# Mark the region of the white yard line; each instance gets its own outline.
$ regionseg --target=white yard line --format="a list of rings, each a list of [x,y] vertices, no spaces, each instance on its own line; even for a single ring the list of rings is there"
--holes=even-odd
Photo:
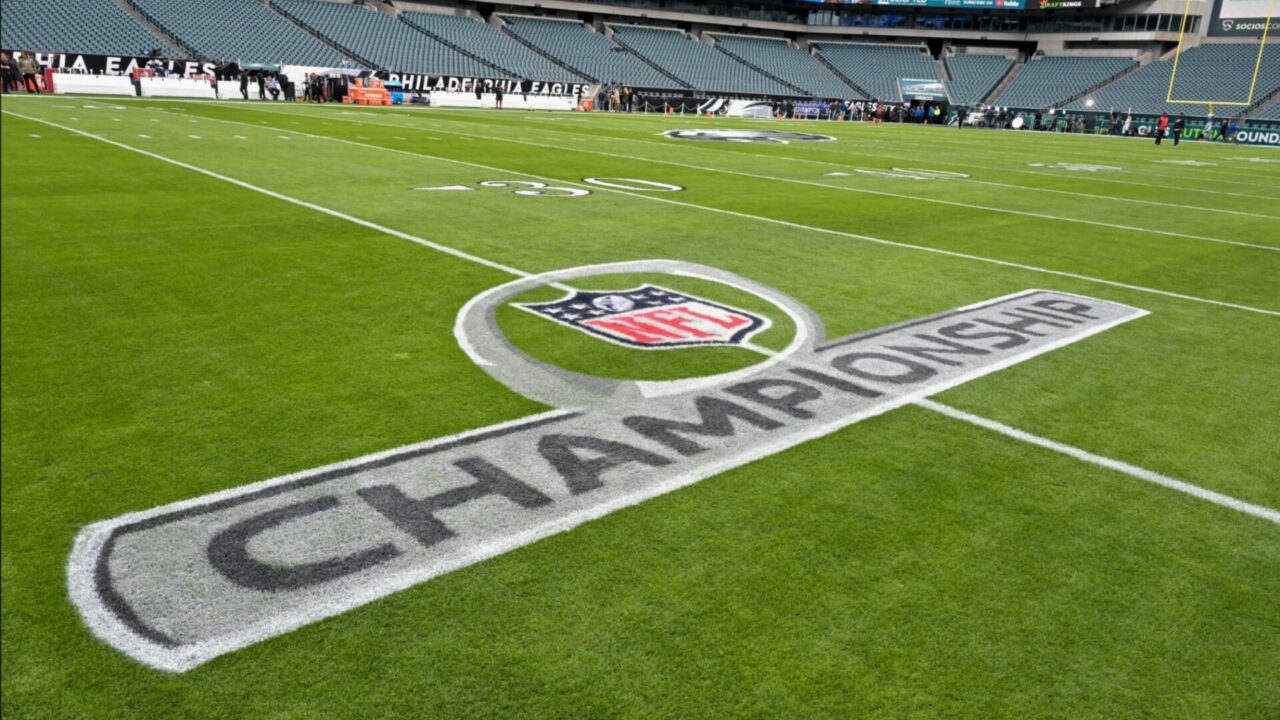
[[[1190,205],[1152,200],[1104,195],[1030,185],[1007,183],[967,178],[965,182],[990,186],[1064,195],[1114,202],[1139,204],[1193,211],[1242,216],[1273,220],[1280,220],[1280,216],[1236,210]],[[748,157],[774,161],[779,160],[851,169],[859,169],[849,162],[839,162],[784,155],[767,155],[736,150],[727,157]],[[1010,172],[1007,168],[974,165],[951,160],[941,160],[941,164],[968,170],[982,169],[1000,172]],[[586,137],[599,138],[602,136],[585,134],[580,129],[543,128],[539,127],[538,131],[581,138]],[[611,136],[606,136],[608,140],[672,147],[670,140],[652,140]],[[862,156],[869,154],[913,163],[930,162],[929,158],[922,160],[917,156],[858,153]],[[687,149],[707,151],[712,150],[704,144],[687,143]],[[1035,172],[1029,172],[1032,174],[1062,179],[1065,175]],[[403,127],[399,125],[385,125],[385,127]]]
[[[910,403],[919,407],[999,433],[1011,438],[1067,455],[1078,460],[1115,471],[1205,500],[1230,509],[1280,524],[1280,511],[1247,502],[1111,458],[1035,435],[971,413],[931,400],[926,397]],[[744,348],[768,357],[776,357],[777,353],[770,349],[751,343],[745,343]]]
[[[1080,460],[1111,469],[1251,515],[1280,524],[1280,512],[1246,502],[1137,467],[1047,439],[925,399],[914,401],[919,406],[1036,445],[1063,453]],[[340,219],[462,259],[519,277],[529,277],[533,274],[335,210],[286,195],[209,170],[100,136],[46,120],[4,110],[3,113],[52,127],[132,152],[289,203]],[[621,191],[611,191],[624,195],[684,206],[752,217],[747,215]],[[1149,292],[1276,315],[1280,313],[1145,289]],[[747,348],[762,354],[774,354],[771,350],[752,344]],[[860,238],[887,244],[915,247],[873,238]],[[301,135],[323,139],[340,140],[291,130]],[[502,170],[460,161],[450,161],[487,169]],[[818,228],[805,228],[844,235],[836,231],[828,231]],[[1103,283],[1127,287],[1123,284],[1099,280]],[[569,183],[545,177],[553,182]],[[767,218],[757,218],[765,221],[778,222]],[[1070,274],[1044,271],[1070,276]]]
[[[744,120],[738,123],[725,122],[735,120],[718,117],[711,121],[718,126],[739,129],[779,129],[778,122],[782,123],[781,130],[822,133],[839,127],[862,128],[865,132],[854,138],[845,135],[841,138],[858,145],[858,156],[884,157],[914,162],[920,160],[914,138],[910,140],[884,137],[872,138],[866,136],[866,132],[876,133],[880,129],[856,123],[828,123],[824,121],[776,121]],[[1056,139],[1067,141],[1090,139],[1095,140],[1132,140],[1128,138],[1077,136],[1046,133],[1033,133],[1029,135],[1010,133],[1001,141],[981,143],[986,156],[1014,161],[1025,161],[1028,153],[1052,154],[1054,159],[1062,157],[1092,158],[1043,143],[1022,148],[1014,153],[1007,150],[1011,142]],[[1000,168],[968,164],[968,159],[972,154],[972,145],[952,142],[944,138],[950,133],[943,132],[930,139],[931,147],[953,145],[955,149],[941,148],[941,152],[950,152],[964,158],[964,162],[949,159],[942,162],[999,171],[1059,178],[1064,176],[1015,168]],[[1128,153],[1123,157],[1125,161],[1142,163],[1152,176],[1160,179],[1182,181],[1187,179],[1184,174],[1162,172],[1159,165],[1147,166],[1151,156]],[[1186,192],[1186,185],[1171,186],[1118,180],[1111,178],[1090,178],[1091,182],[1117,183]],[[1193,194],[1205,193],[1266,200],[1280,200],[1280,197],[1203,189],[1198,182]],[[890,149],[899,148],[908,154],[892,154],[865,152],[864,144],[886,146]],[[430,112],[463,116],[472,110],[433,108]],[[627,115],[612,115],[593,120],[598,123],[624,120]],[[637,128],[611,122],[612,128],[622,131],[635,132]],[[938,128],[928,129],[904,125],[900,129],[935,133]],[[692,115],[674,116],[690,123],[705,119]],[[1220,181],[1230,184],[1257,186],[1258,178],[1249,182],[1237,181]],[[1252,174],[1235,173],[1239,176],[1257,178]],[[838,150],[823,148],[834,154],[842,154]],[[654,114],[648,117],[657,119],[666,117]],[[883,129],[898,127],[887,123]],[[637,114],[637,120],[645,118],[644,114]],[[1209,160],[1218,161],[1217,156],[1210,156]],[[1136,150],[1136,143],[1126,148]],[[554,128],[544,127],[548,132]]]
[[[1183,300],[1266,315],[1280,317],[1280,311],[1211,299],[1069,272],[953,251],[814,226],[649,195],[612,189],[540,175],[382,146],[300,131],[285,130],[292,133],[317,139],[425,159],[481,169],[598,191],[607,192],[659,203],[709,212],[822,234],[1008,267]],[[49,121],[18,114],[5,109],[4,113],[31,120],[148,155],[207,174],[212,173],[189,165]],[[256,127],[251,124],[238,121],[210,118],[220,123]],[[290,202],[317,209],[322,207],[291,198]],[[352,218],[354,221],[374,227],[373,223]],[[396,231],[390,231],[398,236],[413,237]],[[330,215],[338,212],[327,209],[320,210]],[[275,197],[286,197],[266,190]],[[454,254],[462,251],[450,251]]]
[[[1114,459],[1098,455],[1076,447],[1051,440],[927,399],[915,401],[917,406],[978,426],[1027,443],[1041,447],[1148,482],[1167,488],[1249,515],[1280,524],[1280,511],[1247,502]]]
[[[570,152],[659,164],[707,172],[732,175],[770,181],[809,186],[839,191],[902,199],[979,211],[1013,215],[1060,222],[1068,222],[1131,232],[1143,233],[1250,248],[1280,253],[1280,246],[1266,245],[1107,222],[1062,216],[913,195],[861,188],[712,167],[642,156],[625,155],[620,153],[541,143],[498,136],[483,135],[452,130],[434,130],[443,133],[464,137],[516,144],[563,152]],[[404,127],[341,118],[345,122],[400,128]],[[267,110],[272,114],[283,115],[283,113]]]
[[[529,277],[533,274],[444,245],[320,205],[286,195],[203,168],[107,138],[46,120],[4,110],[3,113],[56,128],[207,176],[249,190],[286,202],[337,218],[450,255],[520,277]]]

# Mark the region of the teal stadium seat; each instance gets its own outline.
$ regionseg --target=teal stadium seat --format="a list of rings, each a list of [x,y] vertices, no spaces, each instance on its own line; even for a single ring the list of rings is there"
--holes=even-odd
[[[495,27],[469,16],[464,16],[406,11],[400,15],[402,20],[482,58],[486,61],[506,70],[509,76],[555,82],[583,82],[585,78],[549,60]]]
[[[841,73],[866,90],[877,100],[896,102],[901,100],[901,93],[898,78],[927,79],[937,80],[937,72],[932,58],[923,46],[883,45],[852,43],[823,43],[818,45],[820,54]]]
[[[390,15],[368,6],[310,0],[272,0],[272,4],[300,22],[334,41],[339,46],[367,60],[380,68],[401,72],[437,75],[452,75],[482,77],[507,77],[509,73],[465,55]]]
[[[795,95],[795,90],[764,75],[723,53],[719,52],[679,31],[659,28],[614,25],[613,29],[615,38],[669,73],[695,88],[709,92],[727,94],[764,94]]]
[[[742,36],[727,34],[714,34],[716,46],[800,89],[809,96],[830,99],[861,99],[862,95],[833,74],[808,52],[791,47],[785,40]]]
[[[186,57],[186,53],[169,45],[110,0],[3,0],[0,4],[0,44],[7,49],[37,52],[64,52],[134,56],[147,54],[151,48],[158,48],[168,58]]]
[[[1276,101],[1265,107],[1258,112],[1255,117],[1262,120],[1276,121],[1280,121],[1280,101]]]
[[[982,101],[1008,73],[1014,63],[1010,58],[996,55],[960,54],[945,59],[945,63],[950,79],[947,84],[951,101],[962,106],[972,106]]]
[[[1246,102],[1259,48],[1255,44],[1208,44],[1188,49],[1180,56],[1172,99]],[[1071,104],[1068,109],[1086,110],[1085,101],[1092,97],[1095,110],[1114,108],[1118,110],[1157,114],[1163,112],[1203,115],[1209,111],[1205,104],[1166,103],[1174,61],[1170,59],[1153,62]],[[1280,46],[1269,46],[1263,56],[1253,100],[1263,98],[1280,87]],[[1245,109],[1240,106],[1215,106],[1215,113],[1220,117],[1234,116]]]
[[[337,66],[344,60],[343,55],[265,6],[258,0],[221,0],[214,2],[199,0],[131,0],[134,6],[155,24],[205,58],[225,61],[274,62],[318,66]]]
[[[629,53],[625,52],[614,42],[602,34],[589,29],[582,23],[574,20],[559,20],[509,15],[502,15],[506,30],[551,56],[599,82],[617,82],[631,87],[651,89],[678,89],[680,85]]]
[[[1029,60],[1009,87],[994,100],[993,105],[1016,108],[1043,109],[1057,106],[1072,97],[1134,66],[1136,62],[1128,58],[1102,57],[1046,56]]]

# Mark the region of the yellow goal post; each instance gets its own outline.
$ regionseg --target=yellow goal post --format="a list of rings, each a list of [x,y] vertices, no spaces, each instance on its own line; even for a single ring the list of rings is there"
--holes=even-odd
[[[1277,0],[1271,0],[1268,6],[1268,13],[1263,26],[1263,31],[1255,61],[1247,99],[1243,101],[1195,99],[1177,99],[1173,97],[1179,62],[1183,50],[1191,0],[1187,0],[1179,30],[1178,43],[1175,53],[1166,100],[1167,104],[1191,104],[1208,105],[1211,115],[1214,105],[1227,106],[1250,106],[1253,102],[1257,83],[1272,17],[1275,12]]]

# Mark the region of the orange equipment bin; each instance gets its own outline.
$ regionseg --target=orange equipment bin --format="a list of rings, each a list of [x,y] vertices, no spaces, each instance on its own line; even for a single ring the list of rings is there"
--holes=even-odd
[[[366,82],[358,78],[353,79],[348,89],[349,102],[364,105],[383,105],[388,106],[392,105],[390,94],[380,79],[369,77]]]

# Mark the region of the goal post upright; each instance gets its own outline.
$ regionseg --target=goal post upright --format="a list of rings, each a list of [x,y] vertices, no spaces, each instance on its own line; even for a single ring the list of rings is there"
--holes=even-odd
[[[1199,104],[1208,105],[1212,114],[1212,105],[1246,107],[1252,104],[1270,27],[1271,20],[1274,15],[1277,0],[1270,1],[1266,18],[1263,24],[1263,30],[1252,74],[1247,98],[1243,101],[1217,100],[1196,100],[1174,99],[1174,87],[1188,23],[1191,0],[1186,0],[1182,21],[1179,29],[1178,42],[1166,97],[1166,104]]]

